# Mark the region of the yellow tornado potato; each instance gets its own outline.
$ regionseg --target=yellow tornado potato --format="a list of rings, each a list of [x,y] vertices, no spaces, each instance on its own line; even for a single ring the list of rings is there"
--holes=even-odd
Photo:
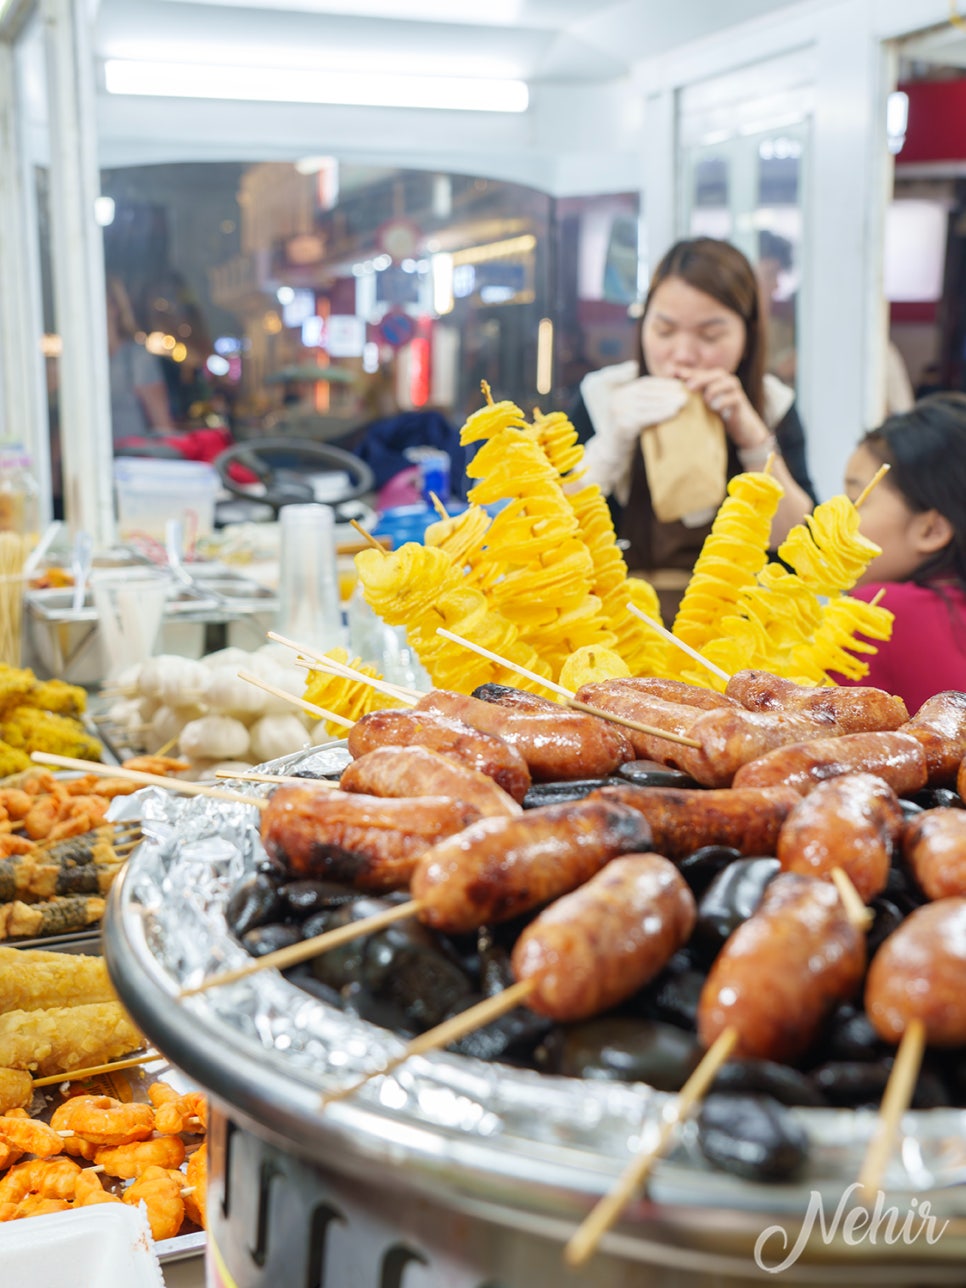
[[[570,655],[564,663],[559,674],[558,681],[563,687],[576,691],[586,684],[607,679],[625,678],[630,675],[629,669],[621,657],[614,651],[594,645],[590,645],[579,649]]]

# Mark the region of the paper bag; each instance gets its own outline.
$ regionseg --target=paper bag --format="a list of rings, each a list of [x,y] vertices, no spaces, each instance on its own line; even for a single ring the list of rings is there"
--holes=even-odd
[[[727,470],[727,439],[722,420],[710,411],[700,394],[690,393],[683,409],[672,419],[644,430],[641,435],[641,446],[654,513],[660,522],[673,522],[695,512],[716,510],[726,496]]]

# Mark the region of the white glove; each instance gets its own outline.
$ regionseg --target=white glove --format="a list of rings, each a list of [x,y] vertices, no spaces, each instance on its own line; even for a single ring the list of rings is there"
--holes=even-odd
[[[687,401],[688,391],[680,381],[674,379],[644,376],[622,385],[611,394],[610,411],[616,433],[624,440],[636,438],[644,428],[670,420],[681,410]]]

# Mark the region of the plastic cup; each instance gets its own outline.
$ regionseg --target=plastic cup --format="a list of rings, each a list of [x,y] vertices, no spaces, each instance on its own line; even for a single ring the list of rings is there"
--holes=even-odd
[[[105,678],[112,679],[128,667],[144,661],[156,653],[170,584],[165,577],[139,575],[128,577],[97,577],[91,584],[94,605],[98,615],[99,633]]]
[[[320,652],[345,645],[345,635],[337,571],[334,514],[330,506],[314,503],[284,506],[279,515],[280,528],[277,631]]]

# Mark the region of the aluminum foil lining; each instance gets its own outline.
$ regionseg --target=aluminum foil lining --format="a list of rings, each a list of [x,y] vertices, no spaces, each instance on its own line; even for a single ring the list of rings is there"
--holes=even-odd
[[[322,1003],[272,969],[192,997],[179,1000],[177,993],[210,975],[249,963],[251,957],[230,935],[224,914],[229,891],[265,857],[259,837],[259,812],[250,806],[147,789],[113,802],[112,818],[141,817],[145,840],[131,857],[120,914],[125,943],[144,943],[156,982],[187,1013],[185,1019],[213,1032],[223,1025],[252,1055],[282,1076],[322,1092],[347,1085],[401,1053],[405,1044],[393,1034]],[[411,1059],[389,1076],[375,1078],[354,1095],[370,1112],[448,1133],[469,1133],[519,1157],[548,1152],[562,1164],[578,1160],[582,1168],[610,1176],[654,1136],[673,1098],[648,1086],[553,1076],[441,1052]],[[809,1172],[792,1186],[758,1185],[713,1171],[696,1148],[693,1123],[684,1125],[675,1152],[655,1176],[651,1194],[662,1201],[800,1213],[810,1188],[835,1193],[855,1180],[877,1116],[869,1110],[796,1109],[811,1138]],[[944,1212],[966,1215],[966,1190],[951,1190],[966,1181],[966,1111],[940,1109],[909,1113],[903,1123],[907,1133],[896,1150],[885,1179],[890,1193],[942,1191]],[[259,767],[269,773],[337,774],[350,759],[343,745],[297,753]],[[253,796],[267,797],[271,786],[226,780],[218,785]]]

